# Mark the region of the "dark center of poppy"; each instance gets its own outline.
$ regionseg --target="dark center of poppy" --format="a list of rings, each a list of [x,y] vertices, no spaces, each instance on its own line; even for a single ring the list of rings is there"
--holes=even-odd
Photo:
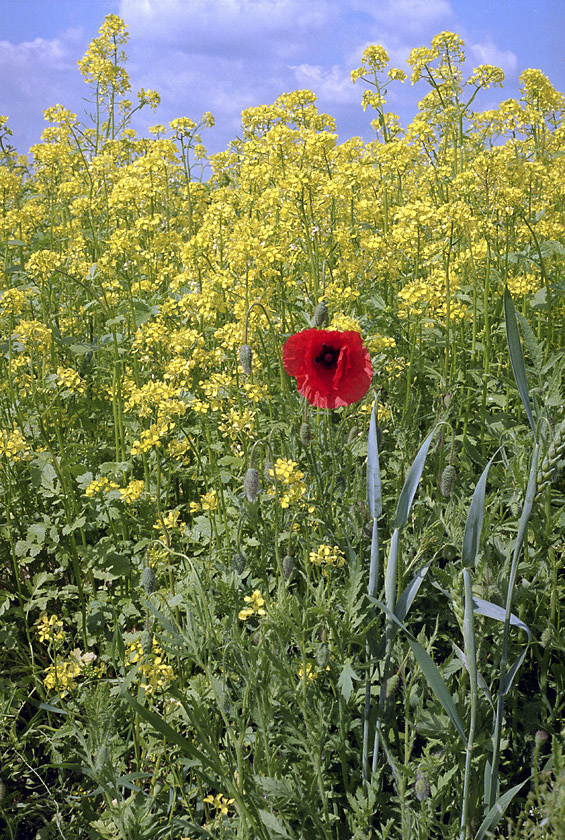
[[[340,348],[335,348],[324,343],[322,347],[320,355],[315,358],[315,363],[323,366],[324,368],[329,369],[336,367],[340,352]]]

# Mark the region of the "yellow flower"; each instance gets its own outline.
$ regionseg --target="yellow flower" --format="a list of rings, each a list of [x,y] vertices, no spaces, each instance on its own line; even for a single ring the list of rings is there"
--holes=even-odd
[[[266,615],[266,611],[264,608],[265,602],[261,594],[260,590],[254,590],[251,596],[245,596],[244,601],[249,605],[238,612],[238,618],[243,621],[244,621],[253,616],[262,616]]]
[[[203,801],[211,805],[219,815],[228,815],[229,806],[235,801],[232,797],[229,799],[222,794],[217,794],[214,796],[210,794],[204,798]]]

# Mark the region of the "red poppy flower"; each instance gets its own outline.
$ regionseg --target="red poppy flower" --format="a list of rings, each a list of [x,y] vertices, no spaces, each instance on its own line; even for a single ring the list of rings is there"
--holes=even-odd
[[[355,331],[331,331],[312,328],[304,330],[289,337],[283,347],[283,365],[288,374],[296,378],[298,391],[314,406],[331,409],[350,404],[359,400],[367,393],[371,383],[373,372],[369,354],[363,345],[359,333]]]

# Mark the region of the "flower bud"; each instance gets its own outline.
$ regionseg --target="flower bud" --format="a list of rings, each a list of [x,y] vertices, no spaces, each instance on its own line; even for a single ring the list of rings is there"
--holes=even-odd
[[[299,432],[299,438],[301,442],[304,446],[309,446],[311,442],[312,438],[311,428],[309,423],[306,421],[300,425]]]
[[[550,645],[552,640],[553,634],[551,627],[546,627],[541,636],[541,644],[544,648]]]
[[[146,567],[143,571],[141,577],[141,584],[147,596],[151,595],[157,588],[157,584],[156,577],[154,571],[151,567]]]
[[[421,773],[417,773],[414,788],[415,795],[419,802],[425,801],[430,795],[430,787],[429,783],[425,777]]]
[[[249,468],[246,472],[244,480],[244,488],[247,499],[251,504],[255,501],[258,495],[260,487],[259,476],[257,470],[253,468]]]
[[[233,569],[239,574],[242,574],[246,566],[247,561],[245,555],[241,553],[235,553],[232,557],[231,561]]]
[[[251,346],[245,344],[240,347],[239,354],[239,358],[241,366],[245,375],[247,376],[251,375],[252,371],[252,362],[253,352]]]
[[[287,580],[289,579],[293,571],[294,567],[294,561],[291,555],[287,554],[283,559],[281,563],[281,567],[284,578]]]
[[[392,697],[397,690],[400,682],[400,678],[399,674],[395,673],[389,678],[387,682],[386,695],[388,697]]]
[[[547,732],[543,730],[537,730],[535,734],[535,741],[537,745],[539,745],[543,744],[547,740],[549,736]]]
[[[153,633],[149,630],[145,630],[141,633],[140,640],[142,651],[145,656],[149,656],[152,652],[153,646]]]
[[[316,654],[316,661],[318,666],[323,669],[327,666],[329,659],[329,648],[327,644],[323,643],[318,646]]]
[[[328,307],[326,301],[321,301],[316,307],[312,316],[311,323],[313,327],[320,327],[326,322],[328,315]]]
[[[457,473],[456,469],[453,465],[449,464],[442,471],[440,478],[440,491],[443,496],[447,498],[451,495],[455,487],[457,480]]]

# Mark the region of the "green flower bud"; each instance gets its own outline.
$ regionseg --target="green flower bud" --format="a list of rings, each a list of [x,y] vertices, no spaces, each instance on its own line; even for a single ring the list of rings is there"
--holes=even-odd
[[[294,567],[294,561],[291,555],[287,554],[283,559],[281,563],[282,572],[285,579],[288,580],[292,574]]]
[[[416,780],[414,786],[414,791],[417,798],[419,802],[425,801],[430,795],[430,787],[429,783],[425,777],[419,772],[416,776]]]
[[[328,307],[326,301],[321,301],[316,307],[312,316],[311,323],[313,327],[320,327],[326,322],[328,315]]]
[[[260,487],[259,476],[257,470],[253,468],[249,468],[246,472],[244,480],[244,488],[247,499],[251,504],[255,501],[258,495]]]
[[[318,666],[323,669],[327,666],[329,659],[329,648],[327,644],[323,643],[318,646],[316,654],[316,661]]]
[[[243,553],[235,553],[232,557],[231,561],[233,569],[239,574],[242,574],[245,569],[247,563],[247,559]]]
[[[151,631],[146,629],[141,633],[140,640],[142,651],[145,656],[149,656],[152,652],[153,648],[153,635]]]
[[[141,577],[141,584],[145,592],[148,596],[155,592],[157,588],[157,583],[155,573],[151,567],[148,567],[143,570]]]
[[[239,352],[239,358],[241,366],[245,375],[247,376],[251,375],[252,371],[252,364],[253,352],[251,346],[247,345],[241,345]]]
[[[455,467],[450,464],[443,469],[440,478],[440,492],[445,497],[449,497],[452,493],[455,487],[457,480],[457,472]]]
[[[309,423],[306,421],[300,425],[299,434],[299,438],[301,442],[304,446],[309,446],[311,442],[312,438],[311,428]]]

